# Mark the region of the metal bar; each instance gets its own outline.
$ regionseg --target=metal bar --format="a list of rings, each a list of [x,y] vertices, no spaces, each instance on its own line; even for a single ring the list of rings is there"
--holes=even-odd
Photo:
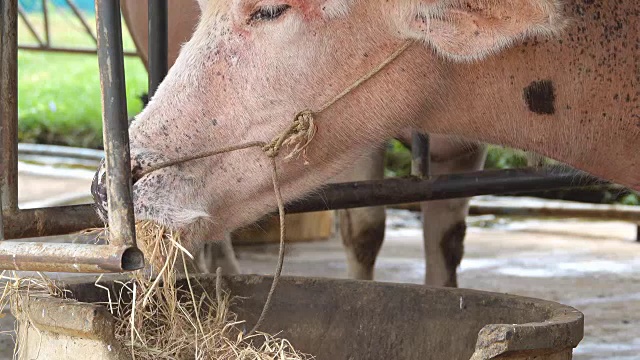
[[[167,0],[148,0],[148,15],[149,25],[148,29],[149,47],[149,98],[152,98],[161,82],[163,81],[168,71],[168,9]]]
[[[76,48],[57,46],[54,47],[45,45],[41,46],[28,45],[26,44],[24,45],[19,45],[19,50],[31,51],[50,52],[54,52],[78,54],[84,54],[97,55],[97,49],[93,48]],[[123,53],[124,56],[134,57],[138,57],[140,55],[136,52],[128,51]]]
[[[412,135],[412,175],[418,177],[422,178],[430,176],[430,142],[428,134],[424,134],[414,131]]]
[[[2,241],[0,245],[0,269],[5,270],[40,271],[83,273],[111,273],[136,270],[144,267],[144,260],[142,252],[136,248],[99,245],[31,242],[24,242]]]
[[[637,221],[640,217],[640,207],[618,205],[574,204],[550,205],[534,206],[536,205],[518,206],[487,205],[474,204],[470,206],[469,215],[476,215],[522,216],[533,217],[547,217],[580,218],[603,219],[626,221]]]
[[[104,145],[106,157],[110,244],[135,246],[135,222],[133,209],[131,167],[125,82],[120,4],[120,0],[96,0],[97,31],[98,37],[98,53],[102,93],[103,123]]]
[[[637,227],[636,237],[636,241],[640,243],[640,223]]]
[[[18,0],[2,0],[3,4],[0,25],[0,34],[2,46],[1,56],[0,83],[0,125],[3,129],[0,141],[2,152],[0,163],[0,181],[2,196],[2,207],[8,212],[18,211],[18,196],[17,192],[18,180],[17,144],[18,134],[18,108],[17,99],[18,93],[17,74],[17,42]]]
[[[406,178],[335,184],[329,185],[300,201],[291,203],[286,206],[288,213],[296,213],[409,203],[484,195],[537,191],[541,189],[559,189],[576,186],[590,186],[601,181],[570,171],[557,171],[551,175],[543,170],[525,169],[483,171],[474,173],[434,176],[428,179]],[[6,223],[5,235],[8,239],[65,234],[103,225],[96,213],[93,205],[72,206],[31,210],[22,210],[16,214],[5,215]]]
[[[287,205],[286,209],[288,213],[296,213],[351,208],[409,203],[423,201],[470,197],[479,195],[500,194],[534,191],[542,189],[559,189],[580,186],[588,186],[604,183],[600,180],[592,178],[585,174],[572,171],[555,170],[551,172],[533,169],[511,169],[507,170],[483,171],[461,174],[452,174],[432,177],[428,179],[410,178],[399,178],[338,184],[334,184],[307,197],[303,200],[297,201]]]
[[[45,44],[46,46],[50,46],[51,42],[50,37],[50,28],[48,12],[48,7],[47,0],[42,0],[42,7],[44,24],[45,34]]]
[[[19,4],[18,10],[19,14],[26,26],[29,31],[36,40],[38,42],[39,46],[44,46],[43,42],[40,38],[37,32],[29,20],[25,13],[23,8]]]
[[[95,35],[93,33],[88,23],[82,14],[73,1],[74,0],[66,0],[66,2],[71,9],[82,24],[87,33],[93,39],[94,43],[98,44],[97,43],[97,39]]]
[[[5,213],[5,237],[8,239],[17,239],[68,234],[90,228],[100,228],[104,227],[104,223],[98,217],[92,205],[79,205],[49,208],[21,210],[15,213]]]
[[[104,152],[100,150],[62,146],[37,144],[23,143],[19,143],[18,148],[19,156],[28,156],[30,155],[35,156],[56,157],[89,160],[100,162],[104,157]]]

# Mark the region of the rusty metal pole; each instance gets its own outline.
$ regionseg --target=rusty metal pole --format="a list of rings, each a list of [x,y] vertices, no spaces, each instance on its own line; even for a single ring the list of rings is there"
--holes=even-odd
[[[430,175],[430,142],[429,135],[420,133],[414,131],[412,135],[412,175],[421,178],[428,178]]]
[[[3,241],[0,247],[0,269],[5,269],[29,271],[44,271],[78,273],[113,273],[140,269],[144,263],[143,255],[138,249],[124,246],[116,246],[85,244],[52,243],[36,242],[23,242]]]
[[[17,142],[18,134],[18,106],[17,102],[18,92],[17,77],[18,47],[17,42],[18,0],[2,0],[0,28],[0,45],[2,49],[0,53],[0,126],[2,130],[0,141],[0,147],[2,151],[0,162],[0,186],[2,194],[2,208],[9,213],[18,212],[18,196],[17,192],[18,180],[18,146]]]
[[[149,99],[152,98],[161,82],[163,81],[168,71],[168,7],[167,0],[148,0],[148,28],[149,50]]]
[[[98,47],[98,54],[102,92],[103,124],[104,144],[106,159],[108,195],[108,203],[110,243],[115,246],[124,245],[135,246],[135,222],[133,208],[133,203],[127,111],[124,66],[120,0],[96,0],[96,11]]]

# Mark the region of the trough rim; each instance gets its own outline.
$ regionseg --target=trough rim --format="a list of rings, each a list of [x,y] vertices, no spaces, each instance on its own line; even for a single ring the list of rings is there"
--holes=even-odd
[[[545,321],[516,324],[487,324],[479,331],[474,353],[470,360],[494,359],[509,354],[541,355],[560,350],[569,351],[578,346],[584,335],[584,315],[573,307],[553,301],[523,296],[479,290],[428,286],[415,284],[393,283],[316,277],[282,276],[279,282],[297,285],[316,283],[335,284],[350,286],[377,288],[382,287],[412,289],[423,292],[445,292],[453,296],[488,296],[495,299],[512,300],[515,304],[528,305],[548,309]],[[29,311],[36,315],[49,306],[56,308],[64,305],[82,308],[90,311],[85,312],[97,317],[96,321],[103,324],[116,322],[105,305],[77,301],[72,293],[68,299],[38,296],[33,303],[38,305]],[[30,316],[30,321],[36,328],[59,334],[86,334],[75,329],[67,329],[59,322],[49,317]],[[251,275],[229,275],[224,277],[222,282],[226,288],[229,283],[239,283],[256,284],[272,281],[273,276]],[[95,284],[95,276],[88,276],[59,281],[55,283],[62,289],[67,290],[76,286]],[[132,278],[118,274],[102,276],[100,285],[117,281],[128,281]],[[210,281],[215,278],[215,274],[202,274],[190,277]]]

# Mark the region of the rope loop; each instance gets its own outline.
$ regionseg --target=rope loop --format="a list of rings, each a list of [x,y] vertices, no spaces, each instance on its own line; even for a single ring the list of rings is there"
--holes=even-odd
[[[315,113],[311,110],[305,110],[298,113],[295,117],[293,122],[287,130],[272,140],[270,143],[262,148],[269,157],[274,158],[278,156],[280,151],[283,147],[293,147],[292,151],[284,158],[287,160],[294,158],[298,158],[301,154],[305,161],[305,165],[309,163],[306,157],[306,152],[307,148],[317,133],[317,127],[315,124]]]

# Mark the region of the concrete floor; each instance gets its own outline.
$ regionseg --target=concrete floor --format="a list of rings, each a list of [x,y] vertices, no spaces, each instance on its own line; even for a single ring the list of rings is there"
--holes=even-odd
[[[585,314],[585,338],[575,352],[575,358],[580,360],[613,359],[617,360],[640,359],[640,270],[640,244],[634,242],[636,226],[628,223],[561,220],[511,220],[483,217],[469,219],[470,226],[465,246],[465,256],[460,269],[460,287],[543,298],[574,306]],[[402,211],[389,211],[387,237],[376,266],[376,281],[422,283],[424,276],[421,235],[418,220],[414,214]],[[289,245],[284,273],[290,275],[333,277],[345,277],[346,271],[345,258],[339,240]],[[22,190],[21,201],[35,203],[44,197],[34,195],[34,189],[50,198],[65,198],[65,194],[74,194],[80,189],[88,189],[88,179],[70,181],[64,177],[46,178],[27,173],[21,175]],[[271,274],[275,266],[277,245],[244,247],[237,250],[244,273]],[[0,360],[11,358],[12,340],[8,335],[0,334]],[[0,315],[0,331],[11,331],[13,325],[11,317]]]

